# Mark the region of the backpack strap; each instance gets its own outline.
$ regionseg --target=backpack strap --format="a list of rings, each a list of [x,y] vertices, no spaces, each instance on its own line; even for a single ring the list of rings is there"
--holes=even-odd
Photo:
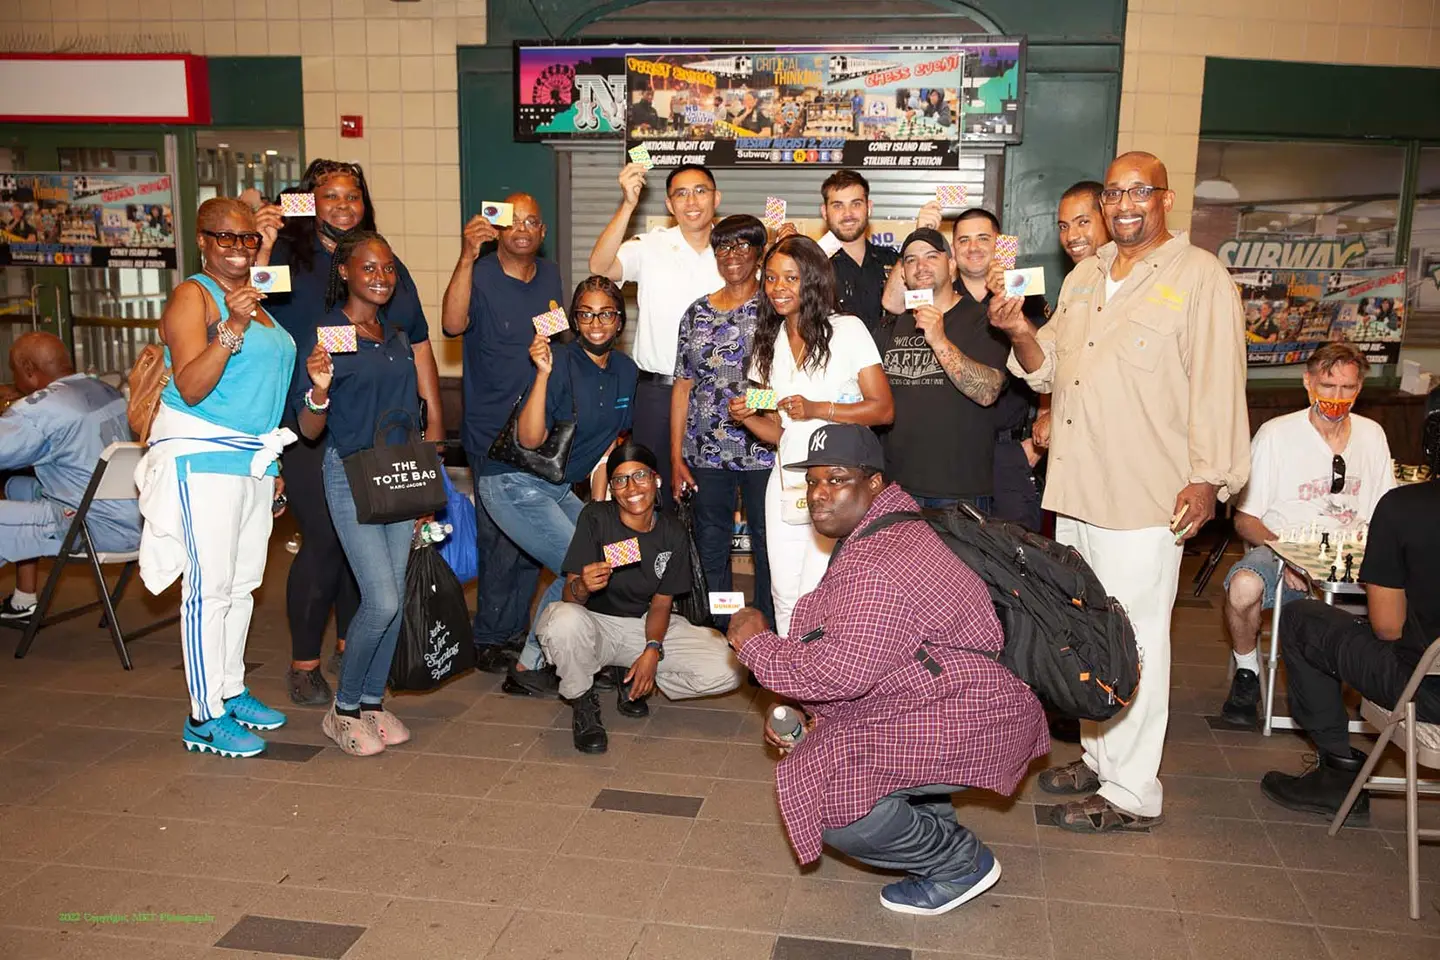
[[[853,532],[848,536],[838,541],[833,549],[827,565],[827,570],[834,564],[844,546],[850,542],[864,538],[896,524],[913,521],[928,522],[923,515],[915,511],[894,511],[878,517],[863,529]]]

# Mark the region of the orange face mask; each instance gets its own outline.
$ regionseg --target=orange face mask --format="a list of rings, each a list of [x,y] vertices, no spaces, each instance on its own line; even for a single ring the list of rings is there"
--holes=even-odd
[[[1312,409],[1323,419],[1330,422],[1338,422],[1348,416],[1356,398],[1340,399],[1323,398],[1311,394]]]

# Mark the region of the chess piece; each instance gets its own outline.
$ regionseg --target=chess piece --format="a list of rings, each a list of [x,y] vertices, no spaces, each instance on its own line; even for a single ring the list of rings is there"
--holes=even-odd
[[[1317,550],[1317,559],[1323,561],[1329,559],[1328,552],[1328,542],[1322,541]]]
[[[1355,583],[1352,571],[1353,563],[1353,554],[1348,553],[1344,555],[1345,568],[1342,582],[1347,583]]]
[[[1330,582],[1337,582],[1337,566],[1332,564],[1330,568],[1330,572],[1327,581]]]
[[[1326,532],[1321,535],[1320,543],[1322,550],[1330,547],[1330,534]]]

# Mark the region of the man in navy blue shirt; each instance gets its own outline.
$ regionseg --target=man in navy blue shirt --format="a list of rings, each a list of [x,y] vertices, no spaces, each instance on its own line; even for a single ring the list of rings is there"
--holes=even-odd
[[[516,403],[535,377],[528,351],[535,334],[532,318],[564,303],[558,265],[538,256],[546,231],[537,202],[528,194],[518,193],[505,198],[513,207],[513,225],[499,228],[477,214],[464,227],[461,254],[443,297],[442,324],[446,336],[463,336],[463,442],[473,477],[481,475],[490,447],[508,419]],[[539,566],[502,533],[480,504],[477,490],[479,590],[473,634],[482,671],[505,673],[527,633],[529,608],[537,585]],[[480,257],[483,245],[495,241],[495,252]]]

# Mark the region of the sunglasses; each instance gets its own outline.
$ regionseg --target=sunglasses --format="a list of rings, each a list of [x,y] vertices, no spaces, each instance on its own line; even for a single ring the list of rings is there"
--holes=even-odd
[[[214,239],[219,247],[226,249],[235,247],[237,243],[247,250],[256,250],[261,246],[262,236],[258,233],[238,233],[226,231],[212,231],[201,229],[201,233]]]
[[[1338,494],[1342,492],[1345,486],[1346,472],[1346,464],[1343,456],[1337,454],[1333,456],[1332,465],[1332,478],[1330,490],[1330,494]]]

